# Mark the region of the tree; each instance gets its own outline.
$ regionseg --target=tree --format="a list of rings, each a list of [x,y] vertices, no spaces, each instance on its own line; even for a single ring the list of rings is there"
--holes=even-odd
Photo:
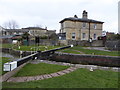
[[[108,35],[107,38],[107,40],[120,40],[120,34],[111,34],[113,35]]]
[[[22,36],[23,39],[26,39],[27,43],[28,47],[29,45],[29,37],[31,35],[27,32],[25,32]]]
[[[54,33],[50,35],[49,38],[53,40],[57,40],[58,38],[58,36]]]
[[[19,27],[18,23],[14,20],[10,20],[10,21],[4,23],[3,26],[5,29],[15,29]]]

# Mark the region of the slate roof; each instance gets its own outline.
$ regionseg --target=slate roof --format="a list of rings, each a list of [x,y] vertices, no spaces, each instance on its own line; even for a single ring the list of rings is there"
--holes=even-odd
[[[5,35],[7,36],[0,36],[0,39],[5,38],[12,38],[14,36],[10,35]]]
[[[24,29],[37,29],[46,30],[46,29],[39,27],[28,27],[26,28],[21,28]]]
[[[30,30],[24,29],[25,30],[21,29],[4,29],[7,31],[12,32],[16,31],[21,32],[28,32]]]
[[[63,22],[68,20],[69,21],[74,21],[87,22],[95,23],[99,23],[103,24],[104,22],[91,19],[81,18],[69,17],[70,18],[66,18],[60,21],[59,23],[63,23]]]

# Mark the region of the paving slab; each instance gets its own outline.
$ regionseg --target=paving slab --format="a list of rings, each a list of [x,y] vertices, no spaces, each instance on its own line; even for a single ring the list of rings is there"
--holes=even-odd
[[[37,80],[43,80],[44,79],[43,75],[39,75],[41,76],[37,76],[36,79]]]
[[[70,73],[70,71],[68,70],[64,70],[61,72],[66,73]]]
[[[45,79],[50,78],[52,77],[49,75],[43,75],[43,76]]]
[[[56,73],[49,74],[53,77],[60,76],[60,75]]]
[[[58,72],[57,73],[57,74],[62,75],[67,74],[62,72],[62,71]]]
[[[120,72],[120,68],[113,67],[115,68],[111,68],[111,70],[116,72]]]
[[[31,81],[35,80],[34,77],[28,77],[26,81]]]

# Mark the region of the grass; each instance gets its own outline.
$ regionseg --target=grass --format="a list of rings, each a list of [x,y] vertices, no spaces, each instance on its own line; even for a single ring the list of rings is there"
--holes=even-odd
[[[0,72],[0,76],[2,73],[2,75],[6,73],[6,71],[3,71],[3,67],[4,63],[11,61],[10,60],[10,58],[6,57],[0,57],[1,59],[0,60],[0,64],[1,68],[0,68],[2,72],[1,74]]]
[[[0,44],[1,47],[6,48],[12,48],[13,46],[13,44]]]
[[[62,52],[67,53],[79,54],[82,54],[79,52],[75,51],[72,49],[65,49],[67,50],[62,50]]]
[[[62,52],[69,53],[77,54],[81,54],[81,52],[85,54],[101,55],[110,56],[119,56],[119,54],[118,54],[120,51],[110,51],[112,52],[107,51],[95,50],[88,49],[84,49],[84,47],[78,46],[74,46],[74,47],[67,49],[62,50]],[[25,45],[20,46],[20,50],[18,47],[19,46],[15,46],[11,44],[3,44],[2,47],[9,48],[14,48],[15,50],[30,51],[34,51],[36,47],[37,50],[43,51],[57,48],[61,47],[63,46],[36,46],[38,45],[24,46]]]
[[[15,76],[15,77],[22,76],[31,76],[40,75],[52,73],[62,70],[63,70],[69,67],[70,66],[65,66],[52,64],[48,64],[44,63],[34,64],[29,63],[21,69]]]
[[[29,51],[33,51],[38,50],[43,51],[52,49],[59,48],[59,46],[37,46],[31,45],[33,46],[20,46],[20,50],[18,47],[14,49],[16,49],[16,50]]]
[[[24,45],[21,45],[20,48],[20,50],[18,46],[11,44],[2,44],[2,47],[5,48],[12,48],[16,50],[29,51],[33,51],[38,50],[43,51],[53,49],[61,47],[59,46],[45,46],[39,45],[41,46],[33,45],[28,46]]]
[[[78,46],[76,46],[69,49],[67,49],[64,51],[61,52],[66,52],[76,54],[76,52],[76,51],[84,52],[82,53],[86,54],[90,54],[99,55],[112,56],[119,56],[118,52],[120,51],[110,51],[112,52],[107,51],[95,50],[87,49],[83,49],[85,48]],[[77,50],[75,51],[72,50]]]
[[[43,80],[35,81],[28,82],[14,83],[8,82],[10,83],[6,82],[3,82],[3,88],[118,88],[118,84],[119,84],[118,81],[118,72],[108,71],[98,70],[94,70],[96,71],[91,72],[87,69],[77,69],[77,70],[68,74],[66,74],[62,76],[51,78]]]

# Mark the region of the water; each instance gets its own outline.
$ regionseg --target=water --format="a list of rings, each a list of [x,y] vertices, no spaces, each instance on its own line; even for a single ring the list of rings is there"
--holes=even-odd
[[[13,61],[18,59],[20,58],[14,55],[10,55],[12,54],[0,52],[0,55],[2,55],[2,57],[6,57],[11,58],[9,59]]]

